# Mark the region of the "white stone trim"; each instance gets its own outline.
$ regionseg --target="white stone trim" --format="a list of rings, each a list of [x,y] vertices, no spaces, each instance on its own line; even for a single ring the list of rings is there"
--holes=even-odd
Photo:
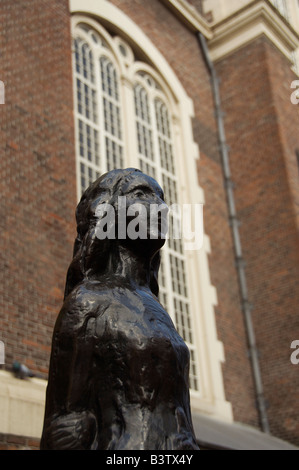
[[[263,35],[267,36],[280,51],[292,62],[292,54],[299,46],[299,36],[288,23],[284,21],[272,6],[263,0],[251,4],[218,23],[213,25],[213,37],[208,43],[212,61],[219,60],[257,38]]]
[[[44,380],[33,378],[26,380],[21,380],[16,378],[9,372],[0,370],[0,433],[37,438],[41,437],[44,415],[45,397],[47,382]]]
[[[188,28],[195,32],[198,31],[202,32],[208,39],[212,37],[212,32],[209,24],[204,17],[200,14],[198,10],[185,0],[160,0],[165,4],[166,4],[168,8],[172,9],[177,16],[181,18],[184,23],[188,26]]]
[[[156,69],[158,73],[156,77],[160,82],[162,88],[166,86],[171,92],[172,111],[176,128],[180,135],[178,153],[181,157],[177,162],[178,166],[177,170],[180,177],[181,203],[204,203],[204,193],[198,184],[197,173],[197,160],[199,156],[199,149],[193,139],[192,125],[191,120],[194,114],[193,103],[163,56],[138,26],[120,10],[106,0],[70,0],[70,7],[72,15],[73,28],[84,13],[86,24],[91,17],[103,25],[109,24],[118,35],[123,37],[130,43],[136,43]],[[196,324],[195,340],[197,349],[200,353],[198,360],[200,365],[199,372],[200,378],[203,382],[203,393],[192,393],[192,406],[194,410],[204,411],[223,419],[232,420],[231,406],[225,399],[221,364],[224,360],[223,349],[218,340],[216,331],[214,306],[216,302],[215,288],[211,285],[208,262],[208,255],[210,248],[209,238],[205,235],[205,243],[200,252],[187,252],[187,275],[192,281],[189,288],[190,298]],[[162,81],[158,76],[162,76]],[[123,80],[127,80],[124,75]]]

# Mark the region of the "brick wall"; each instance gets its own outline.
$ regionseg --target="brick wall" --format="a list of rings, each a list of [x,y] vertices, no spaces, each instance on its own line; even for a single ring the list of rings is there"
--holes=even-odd
[[[61,305],[67,267],[71,258],[74,235],[74,210],[76,203],[76,191],[70,36],[68,2],[59,0],[47,1],[2,0],[0,10],[5,16],[4,26],[0,31],[1,68],[0,77],[6,85],[6,104],[0,107],[1,130],[0,191],[4,202],[0,208],[1,247],[0,252],[0,326],[1,340],[5,341],[7,367],[17,358],[46,378],[54,322]],[[294,144],[299,148],[296,135],[298,127],[298,113],[289,100],[289,83],[292,77],[284,58],[266,40],[261,40],[217,64],[222,80],[222,92],[229,142],[232,148],[232,163],[233,177],[237,184],[236,193],[238,210],[243,224],[241,230],[255,321],[266,393],[273,432],[291,440],[293,432],[299,434],[295,420],[297,408],[291,382],[296,383],[296,371],[289,361],[289,347],[298,326],[295,314],[298,303],[296,289],[298,258],[297,222],[295,216],[297,199]],[[210,259],[211,279],[217,289],[219,304],[216,309],[218,337],[224,344],[226,361],[223,368],[226,399],[232,403],[235,420],[258,426],[254,391],[241,308],[218,144],[211,85],[197,40],[161,2],[142,0],[111,0],[139,26],[166,58],[194,103],[195,117],[193,121],[194,137],[201,151],[198,169],[199,182],[205,191],[205,229],[211,240],[212,252]]]
[[[0,78],[6,83],[6,103],[1,110],[1,153],[1,192],[5,198],[5,204],[1,205],[1,228],[3,232],[1,251],[2,278],[0,287],[1,311],[0,330],[6,345],[6,362],[9,367],[16,358],[25,363],[41,376],[46,377],[54,322],[61,305],[66,272],[71,256],[74,233],[74,209],[76,204],[75,155],[74,149],[72,88],[68,6],[66,1],[29,3],[19,0],[12,5],[9,1],[1,2],[1,8],[6,17],[5,26],[1,33],[4,69]],[[197,40],[161,2],[113,0],[114,4],[135,21],[162,53],[193,100],[195,108],[194,135],[201,151],[201,158],[198,169],[199,181],[205,192],[206,199],[205,216],[206,233],[210,236],[212,245],[210,264],[212,282],[217,288],[219,303],[216,312],[219,339],[224,342],[226,361],[223,367],[226,397],[232,404],[235,420],[257,425],[257,413],[240,304],[230,229],[228,221],[210,81]]]
[[[299,444],[298,399],[299,369],[290,362],[290,343],[299,336],[299,318],[298,314],[299,296],[298,286],[299,274],[299,249],[298,226],[299,178],[295,151],[299,144],[299,117],[298,108],[290,103],[290,84],[295,78],[285,57],[265,38],[261,38],[218,63],[217,67],[221,80],[221,89],[228,143],[231,148],[231,164],[233,180],[236,184],[235,193],[238,213],[241,223],[240,229],[248,278],[249,296],[254,308],[252,313],[260,357],[260,362],[272,434]]]
[[[21,1],[2,0],[0,4],[0,14],[4,20],[1,26],[0,37],[1,63],[0,79],[5,82],[6,104],[0,107],[0,175],[1,204],[0,209],[0,339],[4,341],[6,350],[6,368],[10,368],[14,359],[23,362],[41,376],[46,378],[53,325],[62,301],[66,270],[72,254],[74,213],[76,200],[71,69],[71,54],[68,1],[54,0],[50,2],[45,0]]]
[[[5,434],[0,434],[0,450],[39,450],[39,440],[33,438],[29,438],[20,436],[9,435]]]

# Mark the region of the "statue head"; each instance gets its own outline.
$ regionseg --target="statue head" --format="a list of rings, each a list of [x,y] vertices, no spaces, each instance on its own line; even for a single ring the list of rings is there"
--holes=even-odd
[[[159,291],[157,279],[160,262],[160,250],[165,242],[165,216],[167,210],[162,189],[155,180],[136,169],[130,168],[125,170],[119,169],[113,170],[103,175],[88,187],[82,196],[76,210],[77,232],[74,248],[73,259],[68,271],[65,293],[65,297],[73,290],[75,286],[85,278],[104,276],[111,267],[111,257],[116,256],[120,246],[133,254],[140,254],[150,260],[150,284],[152,292],[157,296]],[[142,232],[144,237],[130,237],[129,226],[136,215],[135,213],[138,207],[143,210],[139,213],[138,222],[144,224]],[[157,223],[154,227],[154,236],[151,222],[151,210],[154,206],[162,208],[156,215],[158,216]],[[104,212],[106,219],[107,237],[99,236],[99,224],[104,220]],[[107,209],[112,208],[111,218],[107,219]]]

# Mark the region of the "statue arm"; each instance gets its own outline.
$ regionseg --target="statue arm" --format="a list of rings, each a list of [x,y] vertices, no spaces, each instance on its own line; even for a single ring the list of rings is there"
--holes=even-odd
[[[62,333],[62,342],[67,345],[65,351],[58,347],[53,366],[57,371],[56,378],[51,380],[49,400],[52,408],[46,413],[45,426],[42,440],[45,449],[61,450],[90,449],[94,446],[98,425],[92,407],[92,390],[90,378],[91,373],[94,342],[94,327],[95,319],[89,316],[85,319],[77,315],[68,315],[68,311],[64,313],[58,329],[57,336]],[[71,325],[67,320],[71,320]]]
[[[81,326],[74,339],[74,350],[69,375],[69,381],[66,400],[66,407],[68,411],[85,408],[90,400],[91,392],[91,381],[92,365],[94,353],[94,343],[95,339],[94,334],[95,317],[91,317]]]

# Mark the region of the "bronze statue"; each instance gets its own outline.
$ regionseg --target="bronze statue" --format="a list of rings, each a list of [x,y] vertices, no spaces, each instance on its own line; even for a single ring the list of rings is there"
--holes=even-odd
[[[102,204],[109,204],[114,207],[117,215],[119,197],[126,197],[127,206],[137,202],[149,210],[151,204],[162,204],[164,200],[163,191],[155,180],[135,169],[114,170],[102,176],[85,191],[76,211],[77,229],[73,260],[68,270],[64,302],[54,329],[41,450],[198,450],[191,419],[188,382],[189,366],[189,350],[178,334],[168,314],[158,300],[158,284],[157,279],[160,260],[160,250],[165,241],[160,232],[158,237],[132,240],[128,237],[108,237],[101,239],[97,236],[97,208]]]

